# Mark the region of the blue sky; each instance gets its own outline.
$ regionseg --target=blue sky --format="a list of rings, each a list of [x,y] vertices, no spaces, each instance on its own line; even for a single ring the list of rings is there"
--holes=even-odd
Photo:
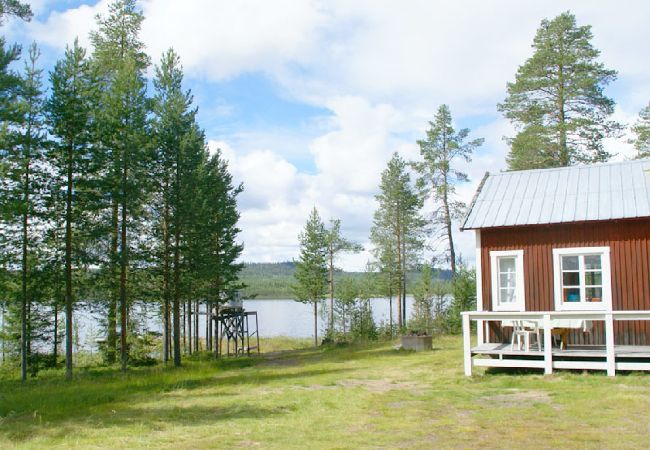
[[[338,0],[241,0],[236,2],[217,0],[143,0],[138,3],[146,15],[141,34],[154,63],[170,45],[180,54],[186,72],[186,86],[192,89],[211,148],[221,148],[230,161],[233,176],[246,185],[240,201],[246,261],[280,261],[297,257],[297,236],[311,208],[316,205],[324,218],[341,218],[345,234],[367,246],[380,173],[394,150],[406,158],[418,158],[415,140],[421,137],[441,102],[450,106],[457,128],[470,127],[473,136],[486,138],[471,164],[463,165],[472,181],[457,188],[461,200],[469,201],[484,172],[504,170],[507,147],[502,138],[513,133],[511,125],[496,111],[496,104],[505,97],[505,86],[531,52],[530,45],[541,20],[571,9],[580,24],[590,24],[604,65],[619,72],[619,79],[605,91],[617,101],[616,119],[629,125],[650,98],[650,65],[648,61],[650,2],[629,0],[616,2],[590,0],[530,2],[514,0],[435,2],[428,1]],[[42,65],[48,70],[75,36],[88,47],[88,33],[94,26],[94,16],[107,10],[108,1],[36,0],[31,2],[36,14],[31,24],[10,21],[2,30],[10,42],[39,42],[43,51]],[[456,238],[462,254],[472,263],[474,255],[474,235],[460,232]],[[625,137],[606,142],[619,160],[632,154]],[[370,256],[366,252],[341,259],[342,267],[361,270]]]

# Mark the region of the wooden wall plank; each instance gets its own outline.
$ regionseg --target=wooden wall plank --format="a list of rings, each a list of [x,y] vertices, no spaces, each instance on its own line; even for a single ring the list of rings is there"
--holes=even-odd
[[[593,222],[487,229],[482,230],[482,261],[484,309],[491,310],[492,300],[490,262],[490,251],[524,249],[524,290],[526,297],[526,309],[530,311],[555,310],[552,249],[567,247],[610,246],[612,298],[613,310],[650,310],[650,218],[601,222]],[[616,340],[617,344],[645,345],[650,343],[650,325],[646,322],[616,323]],[[592,334],[584,336],[579,332],[573,334],[574,341],[599,344],[605,342],[602,335],[603,327],[597,323]]]

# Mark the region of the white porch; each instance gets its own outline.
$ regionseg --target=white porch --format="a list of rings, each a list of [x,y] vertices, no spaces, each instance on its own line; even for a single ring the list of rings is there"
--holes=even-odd
[[[462,313],[464,344],[464,359],[465,375],[471,376],[473,367],[502,367],[543,369],[545,374],[551,374],[554,369],[576,369],[605,370],[609,376],[614,376],[617,370],[639,370],[650,371],[650,346],[614,345],[614,321],[633,321],[650,320],[650,311],[617,311],[607,312],[578,311],[508,312],[486,312],[470,311]],[[604,322],[605,345],[596,346],[574,345],[563,349],[552,346],[552,324],[560,320],[583,320]],[[528,349],[512,348],[510,343],[490,343],[489,339],[488,322],[514,321],[515,320],[536,321],[541,324],[543,336],[540,351],[535,344]],[[472,346],[471,321],[477,322],[477,345]]]

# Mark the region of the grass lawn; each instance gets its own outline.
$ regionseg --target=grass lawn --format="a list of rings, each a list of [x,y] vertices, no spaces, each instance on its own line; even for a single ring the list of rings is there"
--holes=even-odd
[[[434,340],[435,351],[423,353],[396,351],[390,343],[323,349],[297,349],[265,354],[260,357],[216,361],[206,360],[187,361],[181,369],[159,367],[132,369],[127,373],[106,369],[80,370],[72,382],[61,381],[61,373],[46,374],[24,386],[18,381],[0,381],[0,447],[146,448],[261,447],[265,448],[452,447],[516,447],[520,448],[595,447],[647,447],[650,443],[650,375],[636,373],[609,378],[602,373],[561,372],[547,377],[537,373],[480,373],[469,379],[463,376],[461,338],[445,337]]]

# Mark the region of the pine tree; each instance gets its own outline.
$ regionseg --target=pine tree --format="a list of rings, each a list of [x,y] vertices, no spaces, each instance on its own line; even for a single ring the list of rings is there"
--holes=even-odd
[[[429,196],[433,200],[434,208],[432,216],[435,228],[433,232],[435,241],[446,240],[448,248],[448,259],[450,263],[452,274],[456,274],[456,256],[452,228],[452,221],[464,213],[466,205],[455,198],[457,183],[468,182],[468,177],[455,166],[457,160],[469,162],[475,149],[483,144],[483,139],[475,139],[468,142],[469,129],[462,129],[457,132],[453,129],[451,113],[447,105],[441,105],[438,110],[433,122],[429,122],[430,127],[425,140],[417,141],[423,161],[411,163],[419,175],[417,185],[425,197]]]
[[[148,193],[148,172],[150,152],[146,143],[147,129],[147,104],[145,80],[137,69],[135,61],[127,57],[117,72],[110,90],[103,100],[106,107],[99,116],[102,124],[112,131],[114,138],[112,150],[112,165],[118,169],[112,181],[119,211],[119,300],[120,322],[120,360],[122,368],[126,368],[128,358],[127,337],[127,317],[131,301],[130,294],[129,270],[137,255],[135,242],[142,217],[143,209]]]
[[[637,158],[650,158],[650,104],[640,111],[638,120],[631,128],[635,136],[630,142],[632,143],[637,151]]]
[[[72,48],[68,47],[63,59],[57,62],[50,76],[51,88],[51,95],[47,102],[48,121],[50,132],[57,140],[50,158],[53,168],[62,179],[65,192],[65,235],[64,239],[65,255],[65,272],[66,366],[66,376],[69,380],[72,376],[73,320],[74,290],[73,285],[73,266],[78,259],[82,249],[79,241],[84,210],[84,181],[88,172],[88,162],[90,161],[89,134],[91,119],[90,83],[88,62],[84,51],[76,40]]]
[[[336,286],[336,296],[335,309],[341,325],[341,331],[345,337],[349,329],[348,325],[356,302],[360,295],[360,287],[354,278],[347,276],[343,276],[338,282]]]
[[[326,231],[326,239],[328,262],[328,282],[330,302],[329,309],[329,328],[331,332],[334,328],[334,301],[335,287],[334,282],[335,260],[339,253],[348,252],[357,253],[363,250],[362,246],[344,238],[341,233],[341,223],[339,219],[330,221],[330,226]]]
[[[201,205],[200,186],[202,182],[201,171],[205,165],[206,157],[205,137],[203,131],[194,123],[182,137],[179,150],[175,154],[176,159],[172,191],[172,229],[174,238],[173,259],[174,294],[173,299],[175,311],[180,301],[185,301],[185,317],[187,325],[185,336],[187,340],[187,350],[190,355],[197,344],[192,331],[197,316],[192,301],[200,282],[199,272],[203,253],[200,242],[200,225],[205,219],[199,211]]]
[[[431,335],[432,329],[433,305],[434,291],[433,274],[430,266],[425,264],[422,268],[419,278],[415,284],[413,291],[414,302],[411,321],[408,326],[414,330],[426,332]]]
[[[237,197],[243,190],[243,185],[234,185],[227,163],[222,156],[221,151],[217,150],[209,159],[203,172],[199,197],[202,202],[201,207],[197,209],[201,218],[195,222],[200,225],[194,228],[193,240],[197,247],[194,253],[198,255],[202,267],[201,271],[208,284],[208,310],[211,311],[214,304],[233,296],[235,291],[245,287],[239,280],[239,274],[243,267],[242,263],[237,262],[243,250],[243,244],[237,242],[237,238],[240,232],[238,225],[240,215],[237,209]]]
[[[296,301],[313,304],[314,312],[314,345],[318,346],[318,330],[317,326],[318,310],[318,303],[324,299],[327,294],[328,281],[327,276],[327,244],[325,227],[316,208],[314,207],[305,225],[304,230],[299,234],[300,248],[299,260],[295,262],[295,269],[294,276],[297,282],[292,288]]]
[[[373,252],[376,260],[380,265],[380,269],[389,275],[397,287],[398,309],[398,325],[400,329],[405,323],[405,297],[406,271],[409,266],[416,262],[419,254],[423,247],[423,235],[425,228],[425,222],[419,214],[422,202],[411,185],[411,180],[407,170],[407,163],[395,152],[382,174],[380,188],[381,192],[376,197],[380,208],[375,212],[370,239],[374,246]]]
[[[26,21],[30,21],[33,15],[30,6],[17,0],[0,0],[0,25],[2,25],[4,21],[6,16],[13,16],[17,17]]]
[[[510,170],[566,166],[578,163],[606,161],[610,156],[603,147],[603,138],[617,135],[621,125],[608,119],[614,110],[614,101],[603,94],[604,87],[616,79],[616,72],[605,68],[597,59],[600,52],[590,44],[593,37],[590,26],[577,26],[574,14],[564,12],[552,20],[544,19],[538,29],[532,46],[534,53],[518,70],[514,82],[507,84],[508,96],[497,108],[518,128],[518,134],[510,140],[511,150],[507,158]]]
[[[27,376],[28,361],[30,357],[31,335],[30,311],[32,306],[35,269],[37,258],[36,253],[38,232],[36,217],[42,210],[41,199],[42,187],[45,175],[43,171],[44,134],[43,127],[43,97],[41,77],[42,71],[36,67],[40,53],[35,44],[30,47],[29,58],[25,63],[24,76],[16,80],[10,98],[9,111],[4,111],[5,121],[4,146],[6,150],[1,161],[4,165],[3,188],[3,206],[6,223],[1,227],[6,233],[6,245],[13,250],[15,257],[14,264],[20,268],[20,278],[17,298],[21,308],[14,309],[10,304],[8,321],[12,323],[14,316],[10,313],[14,312],[20,338],[21,370],[21,377],[24,382]]]
[[[184,92],[182,88],[183,73],[177,53],[170,49],[163,56],[160,64],[155,70],[153,107],[154,117],[153,128],[156,152],[155,178],[158,182],[156,192],[160,206],[154,211],[159,239],[157,255],[161,276],[161,292],[163,301],[162,310],[164,338],[163,343],[163,361],[167,363],[169,356],[171,303],[173,295],[172,269],[173,249],[172,237],[175,177],[177,162],[183,136],[189,132],[195,120],[196,110],[191,108],[192,98],[190,92]],[[179,335],[179,329],[174,330],[175,335]]]
[[[21,379],[26,381],[28,360],[31,350],[32,335],[31,331],[36,324],[31,321],[31,314],[35,276],[34,269],[37,259],[35,250],[38,246],[37,235],[34,223],[37,215],[42,212],[42,195],[46,174],[43,167],[43,159],[45,148],[44,115],[44,104],[42,82],[42,70],[36,67],[40,52],[35,43],[29,48],[29,59],[25,65],[25,72],[18,97],[18,104],[22,115],[21,126],[17,133],[17,145],[20,161],[18,167],[18,188],[20,192],[19,209],[21,217],[21,353]]]
[[[122,76],[122,81],[126,81],[127,71],[133,71],[132,77],[142,84],[145,71],[149,64],[149,59],[144,50],[144,44],[138,36],[144,17],[137,8],[135,0],[115,0],[109,7],[108,15],[96,17],[98,30],[91,32],[90,38],[93,48],[92,69],[97,89],[101,94],[95,108],[98,118],[95,129],[95,144],[101,152],[97,152],[97,164],[103,165],[103,189],[108,195],[104,207],[105,215],[103,223],[97,224],[98,233],[103,234],[108,238],[107,251],[97,253],[108,255],[102,262],[104,278],[108,292],[107,319],[107,362],[115,362],[117,347],[117,309],[124,293],[123,270],[125,252],[120,250],[120,242],[123,237],[120,213],[120,199],[123,195],[123,174],[124,168],[120,156],[122,151],[118,148],[121,130],[119,124],[120,119],[115,116],[109,105],[119,99],[120,93],[115,90],[118,76]],[[125,124],[130,124],[133,132],[135,124],[125,117]],[[126,336],[121,336],[120,342],[124,343]],[[121,359],[126,356],[122,351]]]

